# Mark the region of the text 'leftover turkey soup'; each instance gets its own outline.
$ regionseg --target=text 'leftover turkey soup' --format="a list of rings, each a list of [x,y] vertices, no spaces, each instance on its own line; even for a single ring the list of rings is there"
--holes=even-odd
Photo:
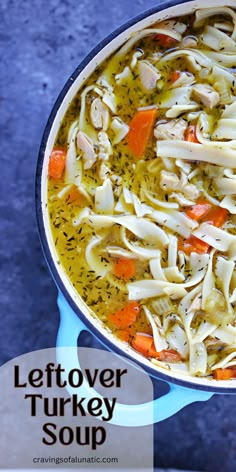
[[[113,334],[156,365],[188,375],[209,376],[219,380],[236,378],[236,199],[236,85],[236,13],[227,7],[200,10],[191,16],[162,21],[136,33],[112,56],[93,73],[73,100],[63,119],[50,158],[48,172],[48,206],[53,237],[60,261],[73,285],[84,301]]]

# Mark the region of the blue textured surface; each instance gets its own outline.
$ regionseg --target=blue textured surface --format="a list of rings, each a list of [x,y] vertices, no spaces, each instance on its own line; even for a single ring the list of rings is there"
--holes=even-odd
[[[45,263],[38,238],[35,218],[34,199],[34,177],[38,149],[45,124],[51,108],[64,83],[80,61],[96,43],[129,18],[158,3],[150,0],[120,0],[116,2],[109,0],[27,0],[1,0],[0,5],[0,68],[1,72],[0,85],[1,166],[0,202],[1,224],[0,262],[1,266],[0,293],[1,326],[0,335],[0,364],[23,353],[55,345],[59,319],[56,301],[57,292]],[[236,418],[235,396],[214,396],[209,402],[192,404],[173,417],[155,427],[155,464],[160,466],[215,472],[234,472],[236,468]],[[85,343],[95,346],[96,341],[86,338]],[[155,383],[164,392],[167,387]]]

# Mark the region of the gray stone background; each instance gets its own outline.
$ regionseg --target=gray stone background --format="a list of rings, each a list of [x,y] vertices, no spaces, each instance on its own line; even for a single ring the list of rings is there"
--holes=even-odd
[[[81,60],[95,45],[115,28],[133,16],[155,5],[159,0],[0,0],[0,117],[1,137],[0,160],[0,207],[1,211],[0,262],[0,308],[1,318],[0,341],[0,365],[17,356],[30,351],[54,346],[59,320],[56,298],[56,288],[45,264],[38,237],[35,216],[34,191],[34,180],[38,149],[45,124],[53,104],[65,82]],[[155,465],[161,467],[216,472],[232,472],[236,470],[236,409],[234,396],[215,396],[205,404],[197,403],[190,405],[173,417],[155,426]],[[165,389],[161,383],[155,382],[155,389]],[[97,345],[93,339],[85,339],[87,344]]]

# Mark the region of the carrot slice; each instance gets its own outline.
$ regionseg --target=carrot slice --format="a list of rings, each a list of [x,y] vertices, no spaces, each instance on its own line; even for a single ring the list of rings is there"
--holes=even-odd
[[[135,275],[136,269],[135,267],[135,263],[133,259],[119,258],[118,258],[114,264],[113,268],[113,272],[116,277],[126,280],[129,279]]]
[[[213,375],[214,379],[219,380],[229,380],[230,378],[234,378],[236,375],[236,370],[232,368],[228,367],[229,368],[219,368],[214,370]]]
[[[192,219],[199,221],[200,220],[208,223],[213,225],[217,227],[221,227],[225,222],[229,213],[226,209],[220,207],[214,206],[207,202],[203,201],[199,201],[198,203],[186,211],[186,215]],[[208,243],[204,242],[192,235],[187,239],[179,238],[178,245],[178,249],[184,251],[186,255],[190,255],[193,251],[199,254],[207,253],[210,247]]]
[[[143,155],[152,131],[157,114],[157,109],[155,107],[147,109],[139,110],[134,116],[130,123],[130,128],[127,137],[128,144],[131,150],[135,156],[139,158]]]
[[[131,344],[134,349],[141,353],[146,357],[153,357],[158,359],[159,360],[167,362],[177,362],[181,360],[182,356],[176,351],[172,349],[166,350],[165,349],[159,352],[155,349],[154,341],[152,336],[137,333]]]
[[[78,189],[76,188],[74,188],[69,192],[67,201],[68,203],[72,203],[80,199],[81,194],[80,193]]]
[[[217,227],[220,227],[226,222],[229,212],[228,210],[217,206],[211,205],[210,203],[203,201],[199,201],[197,204],[191,207],[186,211],[186,215],[192,219],[199,221],[200,219],[205,222],[209,223]]]
[[[197,139],[196,132],[196,126],[194,125],[190,125],[186,130],[184,135],[185,139],[185,141],[196,143],[199,143],[199,140]]]
[[[179,238],[178,243],[178,250],[182,250],[186,255],[190,255],[193,251],[199,254],[203,254],[208,252],[209,248],[209,244],[203,241],[192,235],[190,237],[186,239],[182,238]]]
[[[141,353],[146,357],[154,357],[159,358],[160,354],[160,353],[156,351],[154,343],[153,337],[148,335],[137,333],[131,344],[133,348],[137,351]]]
[[[80,204],[84,204],[87,201],[86,198],[79,190],[74,184],[71,189],[69,191],[66,199],[68,204],[69,203],[80,202]]]
[[[54,148],[52,152],[50,157],[48,169],[48,174],[51,178],[55,179],[59,179],[61,178],[64,171],[66,158],[66,151],[62,149],[58,148]]]
[[[213,225],[219,228],[220,227],[226,222],[229,212],[228,210],[220,207],[215,206],[214,205],[208,213],[207,214],[205,219],[204,217],[204,221]]]
[[[109,321],[119,328],[126,328],[133,324],[135,322],[140,311],[140,307],[138,303],[134,301],[135,302],[131,302],[122,308],[121,310],[109,315],[108,318]]]
[[[120,329],[116,331],[116,333],[117,337],[123,341],[128,342],[132,341],[131,340],[135,335],[135,331],[134,327],[130,326],[132,327],[125,329]]]
[[[170,78],[170,82],[173,83],[177,80],[178,80],[180,76],[180,72],[178,71],[173,71],[171,74]]]
[[[186,212],[186,215],[190,218],[197,221],[201,219],[205,216],[208,211],[212,208],[212,206],[209,202],[203,201],[198,201],[196,205],[191,206]]]
[[[177,40],[167,35],[160,33],[156,33],[154,37],[159,43],[162,47],[169,48],[174,46],[177,42]]]

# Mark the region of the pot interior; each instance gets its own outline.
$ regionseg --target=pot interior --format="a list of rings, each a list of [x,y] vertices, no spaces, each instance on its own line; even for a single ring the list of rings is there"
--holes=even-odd
[[[103,342],[107,343],[120,353],[128,354],[132,359],[138,361],[151,375],[188,386],[197,388],[223,392],[231,389],[236,386],[236,380],[223,381],[219,382],[213,379],[188,376],[173,371],[169,375],[167,370],[163,368],[155,366],[148,360],[144,358],[132,349],[121,342],[110,333],[82,300],[74,288],[65,272],[60,264],[51,233],[47,208],[47,175],[49,158],[53,147],[56,136],[64,115],[70,103],[77,92],[94,70],[98,64],[102,62],[106,59],[124,43],[135,32],[143,28],[146,28],[159,20],[190,14],[198,8],[204,8],[204,2],[199,0],[191,2],[183,3],[168,7],[164,10],[147,12],[140,16],[137,21],[132,21],[113,34],[92,52],[75,72],[66,85],[55,105],[46,128],[40,152],[40,165],[41,175],[38,176],[38,184],[41,194],[41,202],[39,210],[42,230],[40,230],[42,242],[49,265],[53,275],[58,285],[69,302],[73,301],[75,305],[86,318],[89,326],[98,338],[102,338]],[[208,0],[207,4],[207,8],[211,7],[222,6],[222,0]],[[235,0],[228,0],[227,6],[235,6]],[[162,7],[156,6],[158,10]]]

